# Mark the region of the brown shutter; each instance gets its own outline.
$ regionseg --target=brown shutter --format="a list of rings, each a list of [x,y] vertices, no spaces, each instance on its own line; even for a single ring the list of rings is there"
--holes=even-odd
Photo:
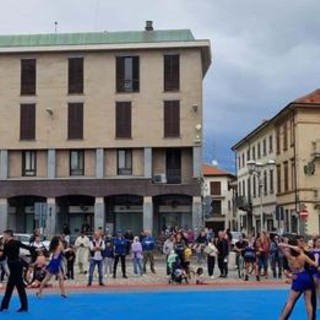
[[[135,56],[136,57],[132,57],[132,64],[133,68],[132,72],[133,76],[133,87],[132,85],[133,92],[138,92],[139,90],[139,57]]]
[[[180,135],[180,101],[176,100],[177,101],[165,101],[164,104],[164,137],[179,137]]]
[[[116,102],[116,138],[131,138],[131,102]]]
[[[69,62],[68,83],[68,90],[69,94],[82,94],[83,92],[84,71],[83,70],[83,58],[71,58],[67,61]]]
[[[180,59],[179,55],[165,55],[164,58],[164,91],[178,91],[180,86]]]
[[[117,57],[116,60],[116,91],[119,92],[123,92],[124,90],[124,70],[124,58],[122,57]]]
[[[68,139],[83,139],[83,103],[69,103],[68,110]]]
[[[35,138],[35,104],[21,104],[20,109],[20,139],[23,140],[34,140]]]
[[[212,181],[214,182],[210,182],[210,185],[211,195],[221,195],[221,182],[217,181]]]
[[[21,95],[35,95],[36,93],[36,60],[34,59],[22,59],[21,62]]]

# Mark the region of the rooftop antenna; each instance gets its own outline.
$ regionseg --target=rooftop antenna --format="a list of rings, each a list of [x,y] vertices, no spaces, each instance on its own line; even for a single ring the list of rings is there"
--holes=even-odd
[[[58,23],[56,20],[54,23],[55,26],[54,31],[55,29],[55,34],[57,34],[58,28]]]

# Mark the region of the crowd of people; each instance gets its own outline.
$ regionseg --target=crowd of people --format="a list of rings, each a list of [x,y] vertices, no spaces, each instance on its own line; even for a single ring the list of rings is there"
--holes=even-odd
[[[194,276],[196,284],[205,284],[205,271],[208,277],[214,278],[214,270],[217,262],[220,278],[228,278],[229,262],[229,256],[232,251],[236,254],[236,263],[239,277],[247,282],[252,274],[257,281],[270,277],[270,271],[273,278],[285,278],[287,282],[292,284],[290,297],[282,312],[281,319],[288,319],[297,299],[304,293],[309,318],[313,319],[316,303],[316,292],[320,292],[320,272],[318,268],[320,257],[320,237],[315,237],[306,242],[303,236],[297,236],[290,238],[265,232],[255,235],[243,235],[235,242],[229,230],[220,231],[216,234],[210,229],[204,229],[197,234],[191,230],[186,231],[180,228],[174,228],[162,232],[156,239],[148,229],[135,236],[129,229],[125,234],[119,231],[112,235],[99,229],[89,236],[82,230],[72,245],[65,234],[53,237],[48,248],[41,242],[40,233],[36,229],[28,246],[14,239],[13,230],[7,230],[4,234],[4,243],[0,244],[0,257],[1,281],[8,278],[5,296],[0,307],[0,311],[7,310],[13,289],[17,288],[21,302],[20,312],[28,310],[25,287],[37,288],[37,296],[41,297],[44,289],[49,283],[52,277],[58,280],[61,296],[67,298],[63,281],[67,279],[73,280],[77,273],[86,275],[87,286],[91,286],[97,269],[98,284],[103,287],[105,277],[117,278],[118,274],[118,265],[120,261],[122,278],[127,279],[127,260],[132,259],[133,273],[136,277],[146,275],[148,265],[152,274],[156,274],[155,254],[162,254],[166,263],[166,275],[171,283],[188,283]],[[30,251],[31,261],[25,262],[19,255],[20,247]],[[25,282],[21,281],[23,269]]]

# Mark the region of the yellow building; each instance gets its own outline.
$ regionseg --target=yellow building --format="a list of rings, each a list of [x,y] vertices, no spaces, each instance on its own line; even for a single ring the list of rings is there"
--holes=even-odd
[[[144,31],[64,34],[18,35],[0,36],[0,114],[0,229],[9,227],[20,232],[30,232],[37,226],[44,227],[47,234],[62,232],[64,225],[68,226],[73,234],[82,229],[107,228],[111,231],[131,229],[136,233],[145,227],[157,232],[165,225],[197,225],[201,215],[201,190],[200,186],[202,142],[202,81],[211,63],[210,41],[206,40],[196,40],[189,30],[154,30],[150,21]]]
[[[320,135],[320,89],[290,103],[271,119],[263,123],[231,148],[237,153],[237,169],[239,204],[239,214],[245,217],[244,222],[244,227],[251,230],[248,219],[253,212],[253,216],[259,217],[259,210],[268,221],[265,226],[267,230],[277,229],[283,232],[290,232],[311,234],[320,233]],[[276,161],[276,167],[265,174],[266,179],[261,179],[262,189],[266,191],[260,197],[261,205],[254,201],[257,191],[252,185],[252,181],[255,177],[249,174],[248,161],[255,160],[266,163],[271,159]],[[253,149],[262,138],[262,153],[266,156],[255,159]],[[260,229],[257,225],[256,231]]]

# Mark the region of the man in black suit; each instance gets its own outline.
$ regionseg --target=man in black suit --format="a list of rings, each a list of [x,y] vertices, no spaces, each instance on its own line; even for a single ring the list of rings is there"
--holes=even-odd
[[[7,261],[10,273],[4,296],[0,307],[0,311],[4,311],[8,309],[10,300],[15,286],[17,289],[21,305],[17,312],[28,312],[28,304],[27,297],[23,280],[23,264],[19,256],[19,252],[20,248],[24,248],[30,251],[32,248],[14,239],[13,232],[12,230],[5,230],[4,233],[4,247],[3,254],[7,257]]]

